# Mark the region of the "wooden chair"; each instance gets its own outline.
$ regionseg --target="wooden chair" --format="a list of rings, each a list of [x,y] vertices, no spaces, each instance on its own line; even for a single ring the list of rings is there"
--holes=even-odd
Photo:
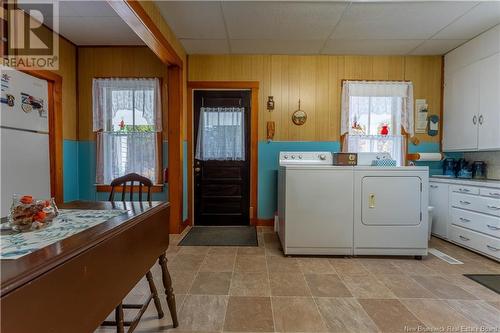
[[[111,189],[108,201],[114,201],[115,188],[121,186],[122,186],[122,196],[121,201],[125,201],[126,194],[127,190],[127,183],[130,183],[130,192],[129,201],[133,201],[134,187],[134,183],[137,182],[139,186],[138,196],[138,200],[142,202],[143,186],[147,187],[147,201],[151,201],[151,188],[153,184],[151,180],[135,173],[131,173],[115,179],[110,183]]]
[[[104,321],[102,325],[105,326],[116,326],[119,333],[124,332],[124,327],[128,326],[129,328],[127,332],[133,332],[150,303],[151,299],[153,299],[160,320],[164,315],[161,304],[151,271],[146,272],[146,278],[148,282],[151,293],[144,304],[126,304],[120,303],[115,310],[115,321]],[[138,183],[138,201],[142,202],[143,186],[147,188],[147,201],[151,201],[151,188],[153,185],[150,179],[139,175],[135,173],[131,173],[115,179],[111,183],[111,191],[109,197],[109,201],[114,201],[114,196],[116,187],[122,186],[122,192],[121,201],[125,201],[126,197],[127,187],[130,191],[129,201],[133,201],[134,191],[134,183]],[[132,321],[125,321],[123,309],[139,309],[138,313]],[[129,187],[126,186],[130,183]]]

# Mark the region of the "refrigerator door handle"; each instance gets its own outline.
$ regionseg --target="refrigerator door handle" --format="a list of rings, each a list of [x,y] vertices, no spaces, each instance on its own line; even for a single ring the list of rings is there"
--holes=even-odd
[[[5,129],[21,131],[32,133],[43,134],[49,134],[49,132],[47,131],[41,131],[26,129],[13,127],[7,126],[0,126],[0,128]]]

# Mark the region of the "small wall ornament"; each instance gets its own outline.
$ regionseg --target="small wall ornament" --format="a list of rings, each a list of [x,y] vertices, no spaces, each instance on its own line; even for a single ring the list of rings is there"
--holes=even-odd
[[[301,110],[301,102],[299,98],[298,105],[298,109],[292,113],[292,120],[294,124],[300,126],[304,124],[307,120],[307,114],[305,111]]]
[[[275,102],[273,98],[273,96],[268,96],[267,105],[267,110],[269,111],[273,111],[275,107]]]

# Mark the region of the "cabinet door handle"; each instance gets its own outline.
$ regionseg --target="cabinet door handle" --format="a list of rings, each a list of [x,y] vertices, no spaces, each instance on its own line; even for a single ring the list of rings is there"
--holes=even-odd
[[[459,217],[460,221],[465,222],[470,222],[471,220],[466,218],[460,217],[460,219]]]
[[[478,119],[480,125],[484,124],[483,123],[483,115],[480,115]]]
[[[500,230],[500,227],[495,226],[487,224],[487,227],[492,230]]]
[[[430,188],[438,188],[438,186],[436,185],[430,185]]]
[[[487,209],[488,208],[491,210],[500,210],[500,207],[499,207],[492,205],[487,205]]]
[[[467,205],[471,204],[471,202],[462,200],[458,201],[463,205]]]
[[[470,190],[466,188],[459,188],[459,192],[463,192],[467,193],[471,191]]]
[[[490,251],[495,251],[495,252],[500,250],[500,249],[499,249],[495,247],[490,245],[486,245],[488,249],[492,250]]]
[[[473,124],[476,125],[477,123],[477,117],[475,114],[472,119]]]
[[[470,239],[461,235],[459,235],[459,238],[465,241],[469,241]]]
[[[500,197],[500,193],[496,192],[489,192],[489,195],[492,196],[496,197]]]

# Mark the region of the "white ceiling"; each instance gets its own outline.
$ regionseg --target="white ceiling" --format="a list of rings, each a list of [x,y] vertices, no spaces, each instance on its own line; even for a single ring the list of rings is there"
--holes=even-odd
[[[53,29],[54,22],[59,21],[59,33],[77,45],[145,45],[142,41],[116,13],[106,1],[90,1],[59,1],[58,4],[59,9],[57,19],[42,10],[45,19],[43,23]],[[18,0],[18,6],[23,9],[32,8],[34,2],[46,3],[52,0]],[[27,2],[30,4],[28,8]]]
[[[462,44],[466,41],[500,23],[500,1],[377,1],[325,1],[321,2],[295,1],[174,1],[156,0],[156,3],[165,19],[184,46],[188,54],[362,54],[427,55],[443,54]]]

